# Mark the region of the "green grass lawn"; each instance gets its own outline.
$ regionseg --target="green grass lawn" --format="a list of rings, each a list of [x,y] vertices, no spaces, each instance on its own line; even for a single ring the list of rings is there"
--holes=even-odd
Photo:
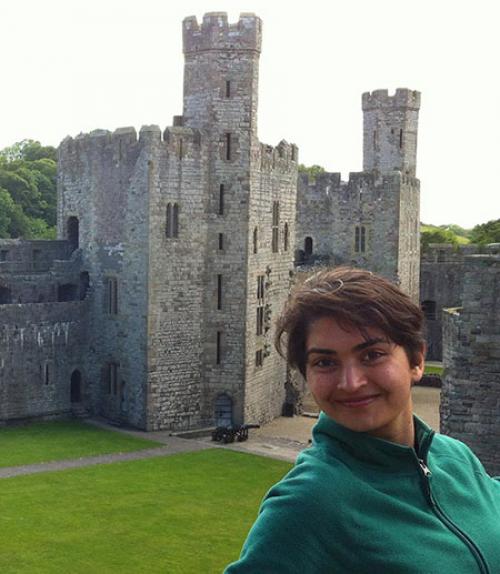
[[[110,453],[134,451],[159,446],[159,443],[145,439],[132,437],[118,432],[105,430],[77,421],[58,421],[54,422],[36,423],[25,426],[8,427],[0,429],[0,467],[13,466],[90,456]]]
[[[425,374],[436,374],[442,376],[444,370],[442,366],[425,365]]]
[[[271,484],[277,481],[290,467],[289,463],[221,449],[210,450],[129,462],[123,462],[0,480],[0,573],[7,574],[109,573],[220,574],[226,564],[237,557],[249,527],[255,518],[260,500]]]

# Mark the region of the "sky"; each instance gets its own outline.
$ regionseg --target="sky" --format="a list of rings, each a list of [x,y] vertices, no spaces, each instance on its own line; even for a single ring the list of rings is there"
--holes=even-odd
[[[299,146],[299,161],[307,165],[318,164],[347,178],[350,171],[362,170],[362,127],[361,94],[367,91],[405,87],[422,92],[418,142],[417,175],[421,181],[421,222],[436,224],[454,223],[467,228],[500,217],[500,188],[495,174],[499,156],[500,118],[500,93],[498,11],[493,0],[419,0],[307,0],[247,0],[140,0],[5,0],[2,4],[0,47],[3,79],[0,100],[0,149],[27,138],[56,147],[65,136],[100,129],[157,124],[163,129],[172,123],[172,116],[182,114],[182,19],[195,14],[200,22],[205,12],[225,11],[234,23],[241,12],[253,12],[263,19],[263,40],[260,64],[258,129],[261,142],[276,145],[282,138]]]

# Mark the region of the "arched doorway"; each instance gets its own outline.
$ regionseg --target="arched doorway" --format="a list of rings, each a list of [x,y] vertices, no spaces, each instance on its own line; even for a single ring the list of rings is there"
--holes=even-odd
[[[70,390],[71,398],[71,403],[77,403],[81,402],[81,374],[79,370],[74,370],[71,376],[71,392]]]
[[[304,250],[306,258],[311,256],[313,252],[313,240],[310,236],[305,238],[304,246]]]
[[[72,251],[78,249],[79,245],[79,221],[77,217],[73,216],[68,218],[67,223],[67,238],[71,245]]]
[[[215,425],[218,427],[226,427],[231,426],[233,421],[232,410],[232,400],[230,396],[225,393],[221,393],[216,397],[215,404]]]

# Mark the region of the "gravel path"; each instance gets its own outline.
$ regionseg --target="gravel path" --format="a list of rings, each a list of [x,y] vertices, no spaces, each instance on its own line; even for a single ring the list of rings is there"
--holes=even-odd
[[[0,479],[30,474],[62,470],[100,464],[109,464],[122,461],[138,460],[160,456],[166,456],[178,453],[198,451],[213,448],[224,448],[294,462],[299,452],[307,447],[312,427],[317,419],[303,416],[290,417],[280,417],[258,429],[251,429],[248,442],[223,445],[212,442],[209,436],[198,438],[183,438],[171,435],[169,431],[159,431],[147,432],[116,427],[108,424],[104,421],[91,419],[84,421],[102,428],[156,441],[164,445],[153,448],[127,453],[118,453],[13,467],[0,468]],[[435,430],[439,430],[439,389],[417,387],[413,389],[415,412],[430,424]]]
[[[101,464],[110,464],[116,462],[137,460],[186,452],[190,452],[212,448],[212,444],[196,440],[169,436],[167,432],[163,433],[146,433],[138,431],[125,431],[100,422],[87,420],[88,423],[112,430],[116,430],[144,438],[149,438],[166,444],[162,446],[125,453],[114,453],[81,458],[9,467],[0,468],[0,478],[8,478],[23,475],[55,471]]]

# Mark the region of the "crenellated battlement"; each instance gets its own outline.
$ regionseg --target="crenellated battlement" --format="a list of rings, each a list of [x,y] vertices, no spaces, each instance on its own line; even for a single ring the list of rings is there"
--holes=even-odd
[[[381,89],[370,92],[366,92],[362,94],[362,111],[368,111],[381,108],[386,109],[408,108],[406,109],[420,110],[420,105],[421,95],[418,91],[405,88],[398,88],[394,95],[389,95],[388,89]]]
[[[211,50],[247,50],[260,52],[262,35],[262,20],[253,13],[241,13],[238,22],[233,24],[228,23],[227,12],[212,12],[204,14],[201,26],[198,22],[196,16],[191,16],[184,19],[183,24],[183,52],[187,54]]]
[[[298,147],[294,144],[290,144],[284,140],[281,140],[277,146],[273,146],[262,143],[260,145],[260,149],[261,169],[267,170],[276,169],[287,171],[294,168],[298,165]]]

